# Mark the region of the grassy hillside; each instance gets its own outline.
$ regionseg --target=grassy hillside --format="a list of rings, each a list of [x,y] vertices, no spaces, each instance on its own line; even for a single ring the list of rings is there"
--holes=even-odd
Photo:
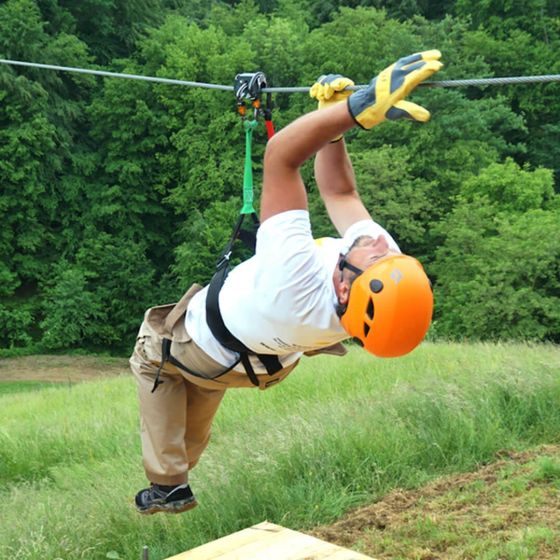
[[[492,459],[499,450],[525,448],[541,443],[554,443],[560,440],[560,350],[554,346],[425,344],[410,356],[397,360],[377,360],[355,349],[344,359],[321,357],[306,360],[289,379],[269,391],[230,390],[217,417],[211,446],[190,479],[201,506],[185,515],[141,517],[130,506],[135,492],[145,484],[140,458],[137,405],[133,377],[126,375],[0,396],[0,557],[23,559],[138,558],[144,543],[150,546],[150,560],[164,558],[264,519],[300,530],[335,520],[351,507],[372,502],[396,487],[414,488],[438,476],[469,470]]]
[[[423,560],[434,559],[459,560],[475,559],[492,560],[558,560],[560,553],[560,445],[542,445],[531,451],[498,453],[497,460],[473,472],[445,476],[415,490],[393,490],[380,501],[354,510],[332,525],[314,528],[312,534],[324,540],[360,551],[379,560]]]

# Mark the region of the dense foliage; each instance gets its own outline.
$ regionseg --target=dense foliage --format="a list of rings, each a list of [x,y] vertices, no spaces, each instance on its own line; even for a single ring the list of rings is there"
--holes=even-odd
[[[127,350],[146,306],[175,300],[192,281],[206,282],[239,209],[242,177],[243,133],[228,93],[0,65],[0,347],[54,350],[76,348]],[[371,132],[353,131],[346,136],[361,192],[374,216],[393,233],[405,251],[420,256],[434,280],[437,304],[433,335],[459,339],[524,339],[560,341],[560,124],[560,89],[557,83],[516,86],[418,91],[414,98],[432,110],[433,120],[429,124],[387,123]],[[204,2],[200,0],[9,0],[0,5],[0,57],[226,84],[240,71],[263,70],[274,85],[308,85],[321,73],[340,72],[363,84],[394,59],[414,51],[439,47],[447,64],[437,79],[560,73],[560,7],[551,0],[497,2],[486,0],[449,2],[360,0],[253,0]],[[314,106],[304,94],[277,95],[274,121],[280,127]],[[310,165],[304,169],[316,237],[333,233],[313,184]],[[262,127],[256,133],[255,166],[258,179],[265,134]]]

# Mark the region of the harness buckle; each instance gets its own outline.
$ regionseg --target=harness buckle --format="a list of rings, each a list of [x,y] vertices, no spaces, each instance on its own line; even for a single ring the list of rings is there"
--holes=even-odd
[[[229,262],[230,259],[232,254],[232,250],[231,249],[228,251],[221,257],[216,266],[216,269],[220,269]]]

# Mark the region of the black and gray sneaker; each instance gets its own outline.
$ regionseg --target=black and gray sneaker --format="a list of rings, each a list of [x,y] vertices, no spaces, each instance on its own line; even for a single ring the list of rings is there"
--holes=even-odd
[[[189,484],[176,485],[178,486],[166,486],[153,484],[148,488],[142,490],[136,495],[135,500],[136,509],[143,514],[152,514],[157,512],[176,513],[184,512],[197,506],[197,501],[190,488]]]

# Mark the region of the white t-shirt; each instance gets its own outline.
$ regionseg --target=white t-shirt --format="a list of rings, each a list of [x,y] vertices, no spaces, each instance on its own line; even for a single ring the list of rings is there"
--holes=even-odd
[[[312,236],[308,210],[291,210],[276,215],[266,220],[258,229],[255,255],[230,271],[218,298],[224,323],[233,335],[255,352],[278,355],[284,368],[296,361],[304,351],[313,350],[334,344],[349,337],[340,322],[335,309],[337,301],[332,277],[340,254],[344,254],[357,237],[367,235],[375,238],[383,234],[392,249],[399,251],[398,245],[383,227],[371,220],[360,221],[350,226],[343,239],[325,238],[315,241]],[[238,355],[223,347],[213,336],[206,322],[205,302],[207,287],[194,296],[189,305],[186,317],[186,327],[196,344],[215,360],[227,367],[236,361]],[[251,358],[256,373],[266,373],[266,369],[256,357]],[[235,370],[245,371],[240,364]]]

